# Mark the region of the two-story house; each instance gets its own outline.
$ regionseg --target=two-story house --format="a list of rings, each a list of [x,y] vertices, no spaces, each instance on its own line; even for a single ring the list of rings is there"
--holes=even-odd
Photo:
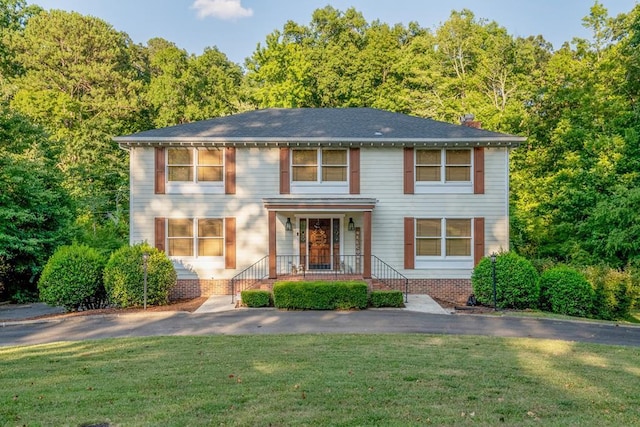
[[[470,279],[473,267],[484,255],[509,248],[509,152],[525,138],[369,108],[302,109],[259,110],[117,137],[115,141],[130,153],[130,243],[146,241],[166,252],[175,265],[179,276],[173,298],[233,293],[232,279],[248,269],[260,277],[273,279],[295,275],[346,274],[370,279],[394,273],[407,278],[409,293],[424,293],[447,301],[465,301],[471,291]]]

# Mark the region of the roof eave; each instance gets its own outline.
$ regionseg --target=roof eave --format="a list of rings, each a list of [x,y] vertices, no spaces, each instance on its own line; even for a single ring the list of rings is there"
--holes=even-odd
[[[233,147],[252,146],[298,147],[315,146],[356,147],[372,146],[387,147],[452,146],[507,147],[517,147],[527,139],[523,137],[511,136],[499,136],[495,137],[449,138],[231,138],[209,137],[118,137],[112,138],[122,146],[186,146],[229,146]]]

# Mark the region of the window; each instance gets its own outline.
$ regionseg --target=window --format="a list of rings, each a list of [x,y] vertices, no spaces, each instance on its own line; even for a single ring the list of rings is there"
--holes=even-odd
[[[168,182],[223,182],[223,151],[218,149],[197,148],[170,148],[167,150],[168,178]]]
[[[454,182],[471,183],[471,178],[472,158],[470,149],[446,149],[442,150],[426,149],[416,149],[416,181],[430,183],[445,183]]]
[[[347,150],[341,149],[292,149],[292,181],[313,183],[324,182],[347,182],[347,177],[348,164],[347,157]]]
[[[472,237],[471,219],[436,219],[416,219],[416,256],[441,257],[460,257],[471,257]]]
[[[168,219],[168,232],[167,236],[168,244],[168,256],[193,257],[205,257],[224,256],[223,219]]]

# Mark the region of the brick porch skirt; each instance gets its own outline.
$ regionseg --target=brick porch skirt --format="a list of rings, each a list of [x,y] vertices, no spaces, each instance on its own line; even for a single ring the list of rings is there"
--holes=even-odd
[[[434,298],[451,303],[464,304],[472,292],[471,279],[409,279],[408,290],[409,294],[426,294]],[[172,290],[170,294],[170,300],[216,295],[231,295],[232,292],[230,280],[226,279],[211,280],[207,279],[194,280],[191,279],[187,280],[178,280],[176,285]]]

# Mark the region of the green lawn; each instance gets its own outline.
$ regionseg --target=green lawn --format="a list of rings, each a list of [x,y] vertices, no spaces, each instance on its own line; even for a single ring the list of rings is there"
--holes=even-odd
[[[107,422],[112,425],[408,425],[636,425],[640,419],[640,348],[596,345],[546,340],[420,335],[261,335],[249,336],[177,337],[105,340],[20,347],[0,348],[0,425],[78,425]]]

